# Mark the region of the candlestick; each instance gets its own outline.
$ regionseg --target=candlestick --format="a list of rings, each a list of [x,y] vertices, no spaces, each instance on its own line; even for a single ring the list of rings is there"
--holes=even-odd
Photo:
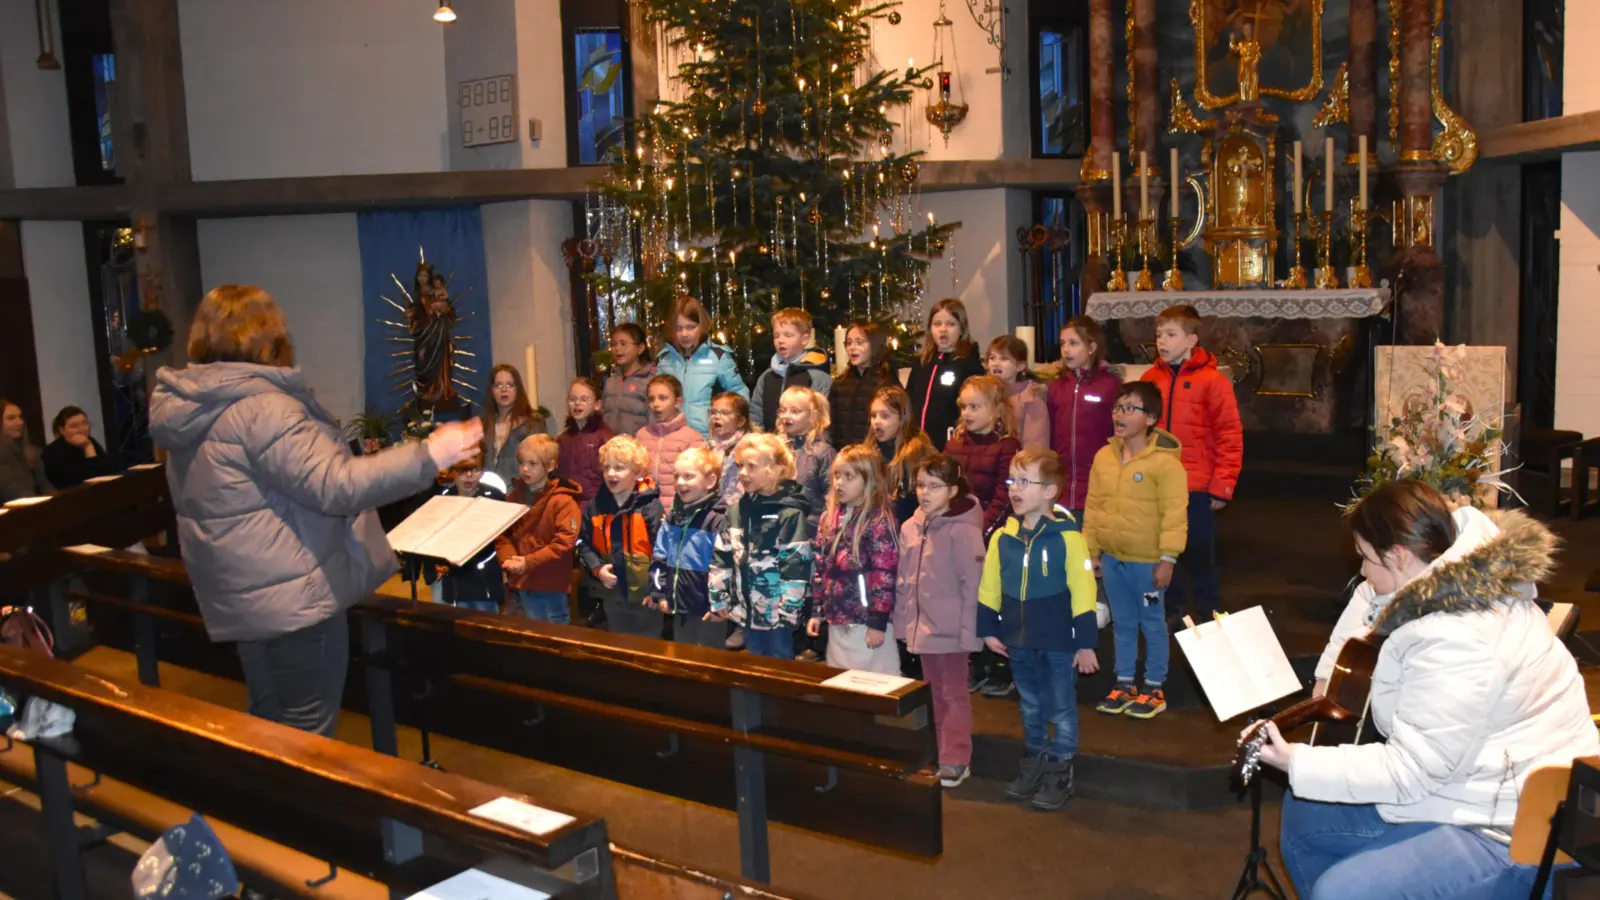
[[[534,406],[539,406],[538,391],[538,375],[536,365],[536,350],[535,345],[530,343],[525,346],[525,352],[523,377],[525,392]]]
[[[1353,269],[1349,287],[1354,288],[1372,288],[1372,276],[1367,260],[1368,229],[1370,224],[1371,214],[1367,209],[1357,207],[1351,210],[1350,232]]]
[[[1317,248],[1317,271],[1315,283],[1319,289],[1336,289],[1340,286],[1337,276],[1333,269],[1331,259],[1331,242],[1334,220],[1334,212],[1328,211],[1319,215],[1319,227],[1314,229]]]
[[[1110,251],[1112,270],[1107,285],[1107,291],[1123,292],[1129,289],[1126,272],[1123,268],[1123,255],[1126,236],[1126,223],[1118,211],[1109,222],[1110,229],[1111,245]],[[1113,172],[1117,171],[1114,164]]]
[[[1175,198],[1173,210],[1174,214],[1169,220],[1170,236],[1170,258],[1171,266],[1163,279],[1163,289],[1167,291],[1184,291],[1183,279],[1179,267],[1180,235],[1181,219],[1177,213],[1177,204]]]
[[[1134,291],[1152,291],[1155,287],[1151,266],[1156,240],[1154,215],[1141,218],[1138,224],[1138,247],[1141,258],[1140,267],[1133,285]]]
[[[1368,152],[1367,137],[1364,133],[1358,136],[1359,174],[1359,209],[1363,211],[1369,210],[1368,197]]]
[[[1140,202],[1139,216],[1142,223],[1149,214],[1148,167],[1148,153],[1142,150],[1139,154],[1139,168]]]
[[[1294,144],[1293,167],[1293,185],[1294,189],[1293,209],[1295,216],[1302,216],[1304,212],[1304,187],[1302,165],[1303,148],[1302,142],[1297,140]]]
[[[1325,213],[1332,215],[1334,209],[1334,143],[1333,138],[1327,137],[1325,143]]]
[[[1304,264],[1303,250],[1301,237],[1305,231],[1307,223],[1305,214],[1303,210],[1297,212],[1291,219],[1292,225],[1294,260],[1294,265],[1284,285],[1286,289],[1295,290],[1302,290],[1306,288],[1308,283],[1306,270]]]
[[[1175,147],[1170,149],[1170,162],[1171,180],[1170,184],[1171,196],[1171,217],[1175,219],[1180,216],[1180,185],[1179,154],[1178,149]]]
[[[835,330],[834,337],[835,361],[835,374],[842,374],[848,366],[848,356],[846,347],[847,335],[847,328],[842,325],[837,325]]]
[[[1122,195],[1120,169],[1120,155],[1112,153],[1112,189],[1113,209],[1112,214],[1114,219],[1122,220]],[[1116,267],[1120,269],[1120,264]]]

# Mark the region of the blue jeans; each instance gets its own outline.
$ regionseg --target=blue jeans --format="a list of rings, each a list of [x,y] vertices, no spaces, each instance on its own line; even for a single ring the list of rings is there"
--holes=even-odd
[[[772,629],[763,629],[745,628],[745,648],[748,653],[770,658],[791,660],[795,657],[794,646],[794,638],[795,628],[791,626],[782,626]]]
[[[1145,683],[1147,687],[1158,686],[1163,683],[1168,670],[1170,649],[1164,609],[1164,591],[1153,588],[1154,563],[1123,562],[1104,552],[1101,557],[1101,572],[1112,617],[1115,652],[1115,673],[1118,681],[1134,681],[1140,634],[1145,637]],[[1147,601],[1146,594],[1155,595],[1154,603]]]
[[[1463,827],[1432,823],[1386,824],[1372,806],[1311,802],[1286,794],[1283,801],[1280,846],[1286,869],[1302,900],[1420,900],[1432,898],[1459,900],[1523,900],[1530,892],[1537,867],[1512,864],[1508,847]],[[1544,897],[1551,897],[1548,885]]]
[[[1211,619],[1212,613],[1220,610],[1220,590],[1215,548],[1216,540],[1216,514],[1211,508],[1212,495],[1204,492],[1190,492],[1187,515],[1187,540],[1185,549],[1177,564],[1173,587],[1178,611],[1182,612],[1185,588],[1193,594],[1193,614],[1197,622]]]
[[[570,624],[569,595],[564,592],[541,592],[517,590],[516,594],[522,614],[527,618],[564,624]]]
[[[1074,652],[1062,650],[1037,650],[1008,647],[1010,666],[1018,692],[1024,735],[1025,750],[1030,757],[1042,755],[1053,761],[1071,760],[1078,748],[1078,713],[1076,693],[1076,671],[1073,664]],[[1046,732],[1049,725],[1054,725],[1053,737]]]

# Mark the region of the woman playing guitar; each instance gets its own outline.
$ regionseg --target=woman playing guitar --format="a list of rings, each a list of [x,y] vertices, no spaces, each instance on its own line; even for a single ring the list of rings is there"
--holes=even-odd
[[[1600,752],[1582,681],[1570,653],[1556,640],[1528,588],[1552,571],[1556,537],[1520,512],[1492,513],[1488,526],[1459,527],[1444,496],[1420,481],[1397,481],[1375,489],[1349,516],[1364,575],[1374,595],[1392,597],[1373,618],[1372,634],[1383,641],[1373,673],[1369,716],[1387,743],[1332,746],[1289,745],[1271,722],[1265,725],[1259,761],[1288,772],[1291,793],[1285,797],[1280,844],[1286,867],[1302,899],[1449,897],[1467,900],[1528,896],[1535,867],[1516,865],[1509,858],[1509,838],[1523,781],[1533,769]]]

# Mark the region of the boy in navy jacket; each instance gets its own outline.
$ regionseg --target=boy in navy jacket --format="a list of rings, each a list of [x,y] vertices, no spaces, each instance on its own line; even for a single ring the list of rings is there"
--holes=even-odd
[[[1073,761],[1078,745],[1076,674],[1097,672],[1096,583],[1085,539],[1069,515],[1053,508],[1065,481],[1058,455],[1046,449],[1031,448],[1018,453],[1012,461],[1009,484],[1013,514],[991,537],[980,584],[978,633],[988,648],[1009,658],[1020,701],[1026,751],[1018,778],[1004,788],[1008,798],[1030,801],[1036,809],[1051,810],[1062,807],[1073,793]]]

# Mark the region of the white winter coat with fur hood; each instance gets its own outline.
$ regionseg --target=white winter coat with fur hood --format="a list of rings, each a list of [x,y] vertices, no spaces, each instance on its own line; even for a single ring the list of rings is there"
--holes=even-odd
[[[1548,529],[1519,512],[1490,513],[1491,528],[1459,528],[1456,544],[1415,579],[1399,588],[1374,622],[1373,632],[1386,637],[1375,669],[1370,714],[1387,743],[1330,747],[1297,745],[1289,767],[1290,786],[1299,799],[1375,805],[1379,815],[1389,823],[1428,822],[1509,830],[1515,819],[1521,786],[1532,769],[1600,752],[1600,744],[1575,660],[1551,632],[1544,613],[1528,598],[1526,588],[1551,572],[1556,539]]]

